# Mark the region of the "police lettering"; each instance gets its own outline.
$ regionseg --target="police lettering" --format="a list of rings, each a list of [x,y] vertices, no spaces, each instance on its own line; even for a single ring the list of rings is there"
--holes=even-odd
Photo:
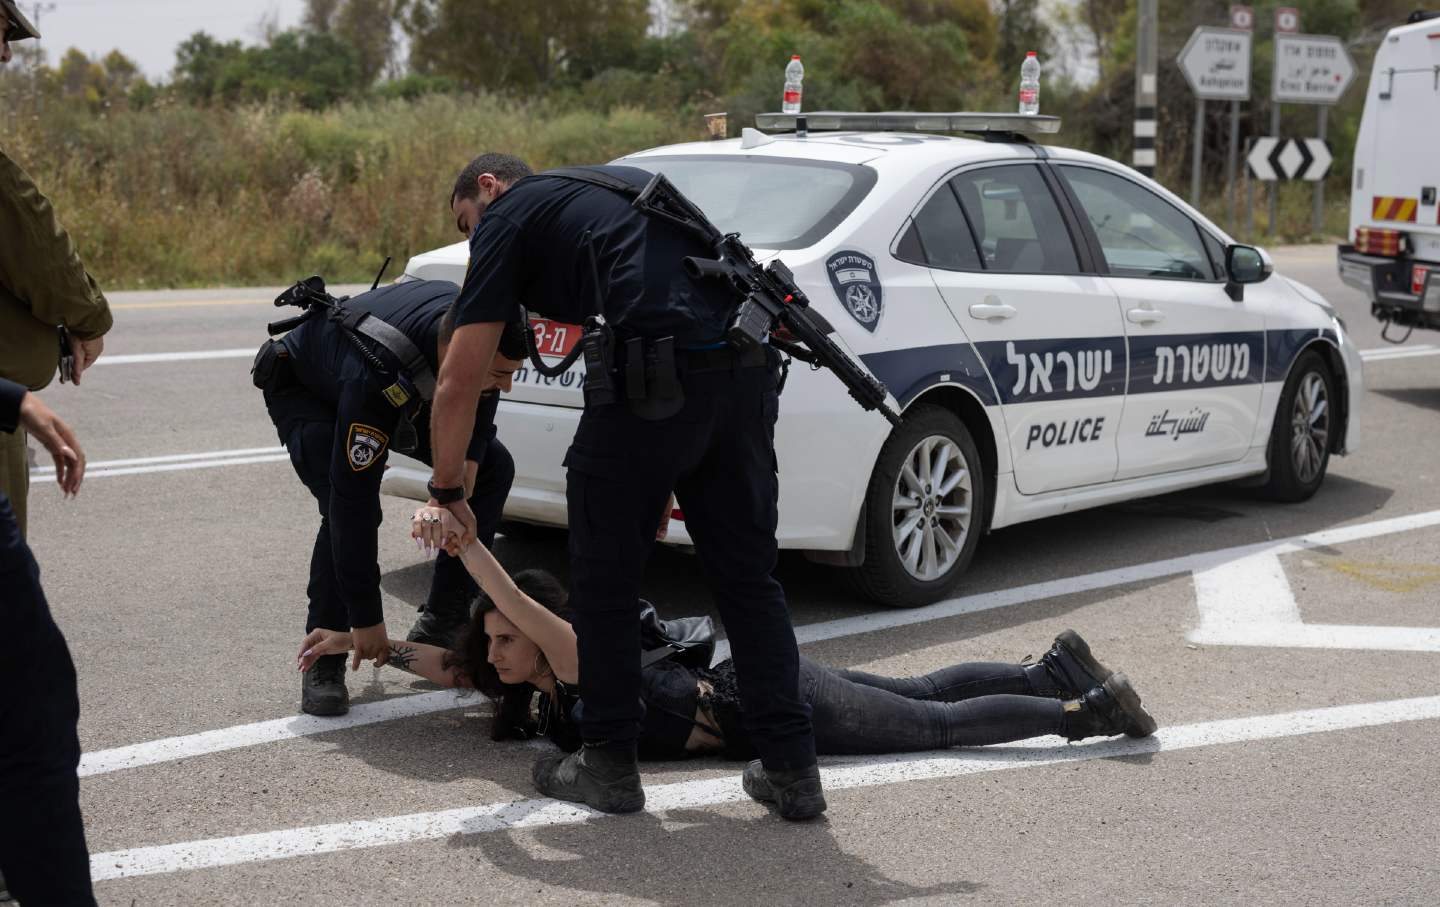
[[[1026,450],[1030,449],[1038,440],[1044,448],[1065,446],[1070,444],[1092,442],[1100,439],[1105,418],[1101,416],[1074,421],[1062,421],[1058,423],[1035,424],[1030,427],[1027,440]]]

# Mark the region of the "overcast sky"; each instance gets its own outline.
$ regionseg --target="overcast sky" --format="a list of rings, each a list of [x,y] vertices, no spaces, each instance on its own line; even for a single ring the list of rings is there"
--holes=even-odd
[[[153,80],[167,77],[175,62],[175,47],[194,32],[203,30],[220,39],[258,43],[262,18],[277,17],[281,29],[298,25],[304,10],[304,0],[40,0],[41,10],[37,23],[49,61],[54,64],[68,47],[77,47],[92,56],[102,56],[116,47],[138,63],[144,73]],[[19,0],[20,7],[34,20],[35,0]]]

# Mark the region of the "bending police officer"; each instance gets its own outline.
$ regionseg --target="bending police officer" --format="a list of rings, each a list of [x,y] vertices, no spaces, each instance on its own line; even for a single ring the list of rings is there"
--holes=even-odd
[[[635,757],[642,716],[638,604],[641,579],[669,493],[676,492],[732,644],[747,725],[764,764],[747,771],[747,789],[771,792],[785,818],[810,818],[825,810],[808,707],[798,692],[798,651],[782,588],[771,576],[776,561],[777,479],[772,436],[778,408],[778,355],[764,346],[742,355],[721,340],[737,302],[724,287],[692,280],[681,266],[685,257],[714,254],[689,233],[637,211],[625,194],[573,174],[537,174],[510,155],[485,154],[472,161],[458,177],[451,201],[458,227],[470,237],[471,264],[457,304],[453,353],[441,368],[435,403],[433,502],[449,507],[473,535],[476,524],[459,491],[466,421],[505,325],[520,317],[518,305],[570,324],[601,315],[614,337],[610,368],[587,360],[587,402],[566,458],[572,608],[578,637],[581,750],[540,759],[532,774],[541,793],[611,812],[638,811],[645,802]],[[652,175],[635,167],[584,167],[584,174],[641,189]],[[599,378],[610,379],[610,393],[589,386]]]
[[[388,653],[377,560],[377,530],[381,521],[380,482],[392,447],[429,464],[429,406],[420,372],[436,373],[444,360],[453,327],[451,308],[458,288],[445,281],[414,281],[383,287],[350,299],[332,312],[317,311],[279,341],[267,341],[256,360],[256,384],[263,389],[268,412],[302,482],[317,500],[321,518],[311,557],[306,634],[318,627],[353,632],[358,643],[353,667],[366,658],[383,665]],[[502,349],[487,372],[465,426],[463,478],[466,498],[479,518],[479,534],[492,540],[515,474],[513,460],[496,436],[493,421],[500,391],[508,389],[525,341],[516,330],[505,337]],[[408,638],[444,646],[469,619],[468,604],[478,590],[458,559],[438,558],[424,611]],[[344,678],[344,657],[331,657],[302,678],[302,711],[314,715],[344,715],[349,704]],[[407,366],[397,347],[417,358]],[[388,346],[368,334],[390,338]]]

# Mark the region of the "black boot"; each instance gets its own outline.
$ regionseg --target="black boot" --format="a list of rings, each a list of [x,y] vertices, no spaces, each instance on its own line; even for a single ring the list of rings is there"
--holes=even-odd
[[[1063,703],[1066,738],[1073,741],[1095,736],[1116,736],[1122,733],[1132,737],[1145,737],[1154,733],[1157,727],[1155,720],[1143,707],[1140,698],[1124,674],[1113,674],[1103,685],[1092,688],[1079,698]]]
[[[349,709],[348,691],[345,684],[345,666],[347,658],[345,654],[320,656],[307,672],[302,675],[302,695],[301,712],[317,716],[337,716],[346,714]]]
[[[470,618],[470,605],[473,598],[468,589],[456,589],[444,597],[432,595],[406,637],[407,641],[436,646],[453,650],[461,630],[467,626]]]
[[[805,820],[819,817],[827,807],[817,766],[813,765],[800,769],[772,772],[767,771],[760,760],[753,760],[747,766],[741,779],[744,791],[755,800],[775,803],[781,816],[789,820]]]
[[[575,753],[546,755],[537,761],[532,769],[532,779],[536,789],[547,796],[566,801],[582,803],[605,813],[628,813],[644,809],[645,797],[638,770],[637,747],[635,740],[609,743],[586,744]]]
[[[1056,636],[1053,646],[1037,663],[1024,666],[1026,677],[1036,695],[1064,699],[1078,699],[1086,692],[1108,680],[1114,673],[1093,657],[1087,643],[1076,631],[1068,629]]]

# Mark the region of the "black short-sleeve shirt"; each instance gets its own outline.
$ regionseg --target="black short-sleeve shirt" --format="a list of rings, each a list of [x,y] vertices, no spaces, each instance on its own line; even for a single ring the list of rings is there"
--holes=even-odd
[[[471,259],[457,305],[457,325],[517,320],[522,303],[529,312],[574,324],[598,312],[624,336],[675,337],[681,346],[703,346],[722,339],[727,318],[736,301],[729,289],[717,283],[694,281],[685,274],[681,262],[687,256],[713,257],[715,252],[698,239],[664,221],[635,211],[626,195],[587,182],[542,173],[520,180],[488,207],[470,241]],[[642,188],[652,175],[633,167],[609,166],[592,168]]]

